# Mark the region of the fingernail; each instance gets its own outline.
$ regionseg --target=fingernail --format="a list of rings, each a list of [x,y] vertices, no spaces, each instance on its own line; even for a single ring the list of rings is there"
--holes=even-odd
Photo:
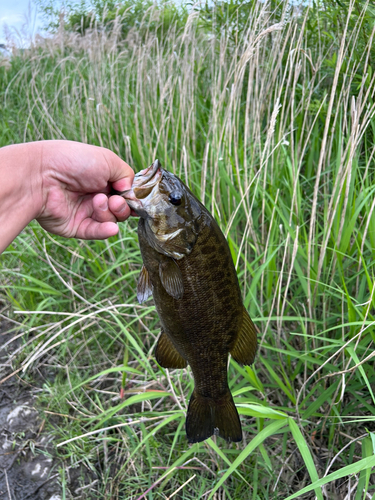
[[[122,207],[117,210],[117,213],[121,215],[125,213],[127,209],[127,204],[125,203]]]
[[[103,210],[104,211],[108,210],[108,201],[107,200],[103,201],[100,205],[99,203],[99,208]]]

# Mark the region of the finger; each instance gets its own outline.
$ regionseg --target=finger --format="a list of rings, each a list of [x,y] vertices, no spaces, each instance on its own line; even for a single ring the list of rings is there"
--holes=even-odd
[[[131,211],[130,208],[124,198],[120,196],[115,195],[110,197],[108,201],[109,209],[114,216],[115,216],[118,221],[123,221],[127,219],[130,215]]]
[[[134,175],[130,175],[128,176],[123,178],[117,181],[112,184],[113,189],[120,192],[130,189],[132,185]]]
[[[99,222],[116,222],[117,219],[113,212],[109,209],[108,198],[105,194],[99,193],[93,197],[92,202],[92,207],[93,211],[91,217],[93,219]]]
[[[109,182],[113,183],[113,187],[115,190],[122,191],[131,188],[134,176],[135,175],[133,169],[125,162],[114,153],[106,148],[102,148],[101,151],[104,153],[105,159],[109,167]]]
[[[117,234],[119,230],[118,226],[113,222],[99,222],[92,219],[88,218],[83,220],[79,227],[75,236],[76,238],[85,239],[94,239],[100,240],[108,238]]]

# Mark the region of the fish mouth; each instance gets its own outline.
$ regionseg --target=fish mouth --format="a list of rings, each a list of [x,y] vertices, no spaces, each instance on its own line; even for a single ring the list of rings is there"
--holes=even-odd
[[[141,211],[144,206],[143,200],[145,200],[151,193],[156,185],[160,182],[162,175],[162,170],[160,162],[156,159],[149,167],[137,173],[134,178],[132,188],[121,193],[127,202],[131,209],[138,213]]]

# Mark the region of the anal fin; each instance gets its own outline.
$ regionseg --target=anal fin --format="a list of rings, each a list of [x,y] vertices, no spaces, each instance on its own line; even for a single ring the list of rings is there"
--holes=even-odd
[[[148,272],[145,266],[143,265],[141,272],[138,279],[137,288],[137,297],[138,301],[140,304],[146,301],[152,294],[152,287],[150,277]]]
[[[156,346],[155,356],[157,361],[162,367],[167,368],[184,368],[187,366],[187,362],[179,353],[163,330],[162,330]]]
[[[243,365],[251,365],[254,361],[257,349],[257,331],[255,326],[245,308],[243,308],[243,319],[240,332],[237,337],[233,347],[230,352],[235,361]]]

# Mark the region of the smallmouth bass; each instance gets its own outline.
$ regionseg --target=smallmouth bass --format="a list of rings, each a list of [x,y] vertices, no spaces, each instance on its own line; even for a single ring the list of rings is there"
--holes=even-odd
[[[156,360],[163,368],[184,368],[189,364],[193,374],[195,387],[190,399],[186,420],[186,434],[190,443],[203,441],[215,433],[228,441],[241,442],[242,432],[240,420],[227,382],[228,353],[240,364],[248,365],[253,363],[257,348],[256,329],[243,304],[236,272],[227,241],[213,217],[178,177],[162,168],[159,161],[155,160],[151,166],[136,174],[131,190],[121,193],[129,205],[139,216],[138,234],[143,264],[137,287],[137,297],[140,304],[153,295],[162,326],[155,353]]]

